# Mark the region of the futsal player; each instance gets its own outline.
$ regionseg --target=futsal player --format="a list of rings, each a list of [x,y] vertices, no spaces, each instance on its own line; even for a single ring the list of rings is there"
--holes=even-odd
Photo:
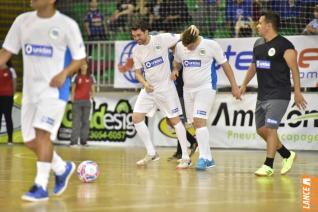
[[[12,56],[22,50],[24,75],[23,78],[23,94],[21,122],[23,139],[27,147],[34,151],[37,157],[36,168],[37,172],[34,184],[29,191],[22,196],[22,199],[28,201],[41,201],[48,200],[48,182],[51,169],[53,170],[55,177],[55,184],[53,192],[56,195],[61,195],[66,188],[70,178],[75,169],[75,163],[64,161],[53,149],[52,141],[56,138],[57,132],[63,117],[65,106],[69,96],[70,80],[69,76],[74,72],[79,69],[82,59],[85,58],[85,48],[79,28],[75,21],[56,10],[56,6],[57,0],[32,0],[31,5],[34,11],[23,13],[16,18],[7,35],[0,53],[0,65],[5,64]]]
[[[294,86],[294,99],[296,106],[300,109],[305,109],[307,104],[301,93],[300,86],[300,79],[297,61],[297,54],[293,45],[289,40],[278,34],[280,23],[280,17],[275,13],[269,11],[260,17],[257,27],[260,37],[255,43],[253,50],[253,61],[250,66],[241,87],[241,93],[244,93],[248,84],[255,74],[257,74],[258,89],[257,96],[257,100],[255,112],[256,130],[258,134],[263,138],[267,145],[267,150],[265,162],[254,174],[258,176],[270,176],[274,174],[273,166],[276,150],[283,158],[281,174],[285,174],[291,169],[296,156],[295,152],[289,150],[283,145],[279,139],[277,131],[279,127],[281,120],[287,109],[291,96],[290,70],[291,70]]]
[[[193,35],[188,28],[182,35],[181,40],[176,46],[174,55],[173,70],[171,74],[171,79],[175,80],[178,75],[181,68],[183,68],[183,80],[184,82],[183,91],[186,114],[189,123],[193,123],[196,133],[196,137],[199,149],[199,158],[196,164],[196,170],[205,170],[214,166],[215,162],[212,158],[209,141],[210,141],[210,136],[207,124],[207,120],[208,118],[215,99],[217,83],[217,78],[214,60],[221,65],[231,85],[232,90],[232,94],[236,99],[240,99],[240,91],[238,87],[231,67],[228,62],[220,45],[215,41],[204,38],[198,35]]]
[[[170,77],[171,72],[168,51],[172,47],[179,41],[181,35],[175,34],[165,33],[153,36],[149,34],[147,24],[142,20],[137,20],[131,28],[132,37],[137,43],[137,44],[133,51],[133,55],[134,69],[136,73],[136,78],[144,87],[140,92],[136,101],[133,113],[133,122],[137,133],[143,142],[147,150],[146,156],[137,162],[137,165],[143,166],[150,162],[159,160],[159,156],[157,153],[151,140],[150,133],[144,121],[146,114],[153,110],[154,107],[159,108],[164,115],[169,118],[175,130],[182,149],[182,158],[177,166],[177,169],[184,169],[189,167],[192,164],[187,151],[187,144],[186,131],[179,117],[182,113],[182,111],[176,89],[174,84]],[[189,28],[193,31],[194,27]],[[144,74],[142,73],[142,69],[144,70]]]

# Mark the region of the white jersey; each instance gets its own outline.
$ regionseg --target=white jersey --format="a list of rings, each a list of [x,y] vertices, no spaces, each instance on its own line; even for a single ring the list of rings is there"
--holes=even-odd
[[[22,14],[17,17],[11,27],[7,35],[3,45],[3,48],[16,55],[22,48],[24,76],[23,81],[23,101],[30,102],[36,102],[42,99],[49,98],[55,98],[67,100],[69,92],[69,88],[70,80],[66,80],[65,86],[58,88],[54,88],[49,85],[51,79],[59,73],[70,63],[72,59],[77,60],[82,59],[86,56],[84,43],[77,23],[73,20],[57,11],[55,12],[54,16],[47,18],[42,18],[38,17],[36,11],[35,11]]]
[[[215,65],[213,62],[214,58],[218,64],[224,64],[227,60],[222,49],[219,44],[215,41],[207,39],[201,38],[201,42],[194,51],[189,51],[180,41],[176,46],[174,58],[175,61],[182,64],[183,68],[183,72],[184,90],[198,90],[206,88],[211,88],[216,91],[217,75]]]
[[[146,45],[138,45],[133,49],[134,70],[140,69],[144,69],[145,80],[154,87],[154,92],[158,92],[165,91],[169,89],[173,86],[173,81],[170,79],[171,69],[169,57],[169,48],[173,47],[180,39],[180,34],[175,34],[166,33],[157,35],[153,36],[150,36],[150,42]]]

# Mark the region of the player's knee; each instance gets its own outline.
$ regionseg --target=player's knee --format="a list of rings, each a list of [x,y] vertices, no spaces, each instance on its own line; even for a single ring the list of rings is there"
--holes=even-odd
[[[174,118],[169,118],[169,120],[172,126],[175,126],[176,125],[181,121],[179,117],[172,117]]]
[[[49,132],[45,130],[40,129],[36,129],[36,139],[42,141],[40,142],[50,141],[50,132]]]
[[[34,138],[32,141],[25,142],[24,145],[28,148],[34,151],[36,151],[36,147],[35,140]]]
[[[133,113],[132,118],[133,123],[136,124],[137,124],[143,121],[144,119],[144,117],[139,114],[137,114]]]
[[[258,135],[260,135],[262,137],[266,137],[267,136],[267,132],[266,128],[262,127],[263,128],[259,128],[256,130]]]
[[[193,127],[196,129],[201,128],[206,126],[206,121],[204,119],[194,118],[193,123]]]

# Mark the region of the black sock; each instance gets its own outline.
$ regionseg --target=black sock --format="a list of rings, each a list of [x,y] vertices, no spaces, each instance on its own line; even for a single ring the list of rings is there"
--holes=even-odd
[[[177,152],[176,153],[181,155],[182,153],[182,151],[181,146],[179,141],[178,139]]]
[[[191,146],[195,143],[197,142],[195,137],[192,135],[186,130],[186,133],[187,139],[191,145]]]
[[[270,158],[266,157],[266,159],[264,163],[266,165],[272,168],[273,168],[273,166],[274,158]]]
[[[291,154],[289,150],[287,149],[286,148],[283,144],[281,148],[277,150],[282,157],[285,158],[289,158]]]

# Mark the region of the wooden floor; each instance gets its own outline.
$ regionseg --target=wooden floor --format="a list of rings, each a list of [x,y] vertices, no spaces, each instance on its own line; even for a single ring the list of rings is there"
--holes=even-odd
[[[179,171],[175,169],[176,162],[167,162],[167,158],[175,151],[170,148],[164,148],[158,149],[161,159],[145,168],[136,167],[135,162],[144,155],[144,149],[128,147],[101,147],[71,148],[64,146],[56,147],[57,152],[66,159],[75,161],[77,165],[84,160],[94,160],[100,165],[101,175],[95,183],[86,184],[79,181],[75,175],[71,179],[70,185],[64,194],[59,197],[51,197],[47,203],[29,203],[21,201],[20,197],[32,185],[35,174],[35,156],[22,145],[9,146],[0,144],[0,211],[34,211],[38,212],[51,211],[146,211],[152,212],[157,211],[163,212],[180,211],[220,212],[225,211],[233,212],[242,211],[271,211],[288,212],[301,211],[301,178],[304,174],[317,177],[318,171],[317,152],[298,152],[298,159],[292,171],[285,176],[281,176],[279,172],[281,161],[279,155],[276,156],[275,167],[276,174],[272,177],[266,178],[255,177],[253,173],[264,161],[264,151],[250,150],[211,150],[217,166],[205,172],[197,171],[193,168]],[[51,177],[49,188],[52,192],[53,177]]]

